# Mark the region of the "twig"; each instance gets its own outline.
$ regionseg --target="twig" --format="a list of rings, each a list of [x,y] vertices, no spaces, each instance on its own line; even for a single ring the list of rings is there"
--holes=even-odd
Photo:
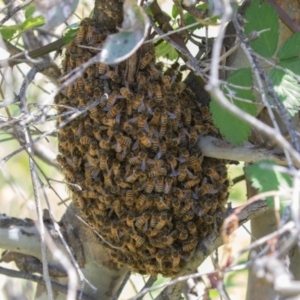
[[[16,13],[22,9],[27,5],[31,3],[34,0],[26,0],[26,1],[19,5],[14,8],[15,9],[10,10],[2,20],[0,20],[0,26],[4,24],[7,21]]]
[[[13,270],[2,267],[0,267],[0,273],[9,277],[18,278],[28,280],[35,282],[39,284],[45,285],[45,281],[44,281],[43,277],[24,272],[18,271]],[[53,281],[51,281],[52,287],[56,290],[63,293],[67,294],[68,290],[66,286]],[[93,299],[84,294],[81,294],[81,299],[84,300],[91,300]],[[77,296],[79,297],[80,296],[79,292],[77,292]]]
[[[226,141],[222,140],[209,136],[200,136],[198,146],[204,156],[222,159],[233,160],[248,162],[257,162],[263,160],[272,160],[281,165],[287,165],[287,161],[283,154],[278,151],[278,149],[274,149],[270,150],[256,146],[248,142],[241,146],[236,146]],[[296,160],[292,162],[297,166],[300,167],[300,163]]]
[[[29,147],[33,145],[33,143],[35,143],[43,139],[49,135],[57,131],[76,118],[82,114],[83,114],[93,107],[96,106],[103,101],[108,98],[107,94],[104,94],[103,96],[96,100],[92,102],[88,105],[74,113],[68,118],[62,122],[56,127],[53,129],[47,131],[42,134],[37,138],[34,139],[30,142],[24,145],[11,153],[5,157],[1,160],[0,167],[4,164],[10,159],[14,156],[22,151],[27,147]]]

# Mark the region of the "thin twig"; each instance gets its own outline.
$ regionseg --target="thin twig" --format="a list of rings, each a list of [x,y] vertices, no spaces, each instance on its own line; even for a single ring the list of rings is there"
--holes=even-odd
[[[45,285],[45,281],[44,281],[43,277],[24,272],[20,271],[13,270],[2,267],[0,267],[0,273],[6,276],[14,278],[18,278],[32,281],[42,285]],[[58,283],[53,281],[51,281],[52,287],[56,290],[63,293],[67,294],[68,291],[67,286]],[[88,296],[82,293],[81,298],[83,300],[93,300]],[[80,296],[79,292],[77,292],[77,296],[79,297]]]

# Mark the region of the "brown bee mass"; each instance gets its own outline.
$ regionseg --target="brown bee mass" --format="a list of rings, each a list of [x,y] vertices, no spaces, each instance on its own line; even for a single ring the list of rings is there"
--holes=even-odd
[[[198,135],[205,134],[219,136],[212,122],[208,108],[203,106],[199,107],[193,94],[181,81],[182,77],[177,64],[165,69],[162,63],[157,63],[153,46],[145,45],[138,52],[138,63],[136,68],[135,81],[128,83],[126,79],[128,69],[126,62],[112,66],[99,63],[89,67],[75,83],[56,96],[55,103],[65,105],[57,107],[59,116],[73,108],[82,108],[106,93],[108,97],[106,101],[89,110],[59,130],[58,135],[59,154],[57,159],[68,182],[79,184],[82,190],[71,186],[74,205],[83,212],[87,221],[111,244],[119,248],[115,249],[104,243],[113,259],[120,264],[125,264],[134,272],[145,274],[172,276],[176,275],[202,239],[219,225],[215,217],[218,212],[224,212],[227,199],[229,183],[225,161],[203,157],[197,146]],[[65,74],[96,54],[94,50],[80,47],[80,45],[101,47],[105,36],[99,34],[91,19],[84,19],[76,38],[68,45],[62,66]]]

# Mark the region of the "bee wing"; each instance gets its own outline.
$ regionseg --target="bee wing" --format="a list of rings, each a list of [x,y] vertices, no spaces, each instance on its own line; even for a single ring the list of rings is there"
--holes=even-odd
[[[176,159],[176,160],[182,163],[186,162],[187,160],[181,156],[177,158]]]
[[[156,155],[155,158],[156,159],[160,159],[162,157],[162,153],[161,150],[159,150]]]
[[[131,118],[127,121],[130,123],[136,123],[138,119],[138,117],[134,117],[136,118]]]
[[[173,177],[178,176],[179,172],[178,170],[174,170],[170,175],[170,177]]]
[[[116,123],[118,123],[119,124],[121,119],[121,115],[122,114],[118,113],[115,119],[116,119]]]
[[[167,112],[168,116],[172,119],[176,119],[178,117],[176,115],[170,112]]]
[[[190,179],[194,179],[198,177],[196,176],[192,173],[192,172],[187,169],[186,170],[187,174]]]
[[[142,99],[141,103],[138,108],[138,112],[140,112],[145,111],[145,107],[146,109],[144,101]]]
[[[132,147],[132,150],[136,150],[138,148],[139,144],[139,140],[136,140]]]
[[[141,165],[141,170],[144,171],[146,170],[146,159],[143,159]]]
[[[205,194],[214,194],[218,193],[218,190],[214,189],[209,191]]]

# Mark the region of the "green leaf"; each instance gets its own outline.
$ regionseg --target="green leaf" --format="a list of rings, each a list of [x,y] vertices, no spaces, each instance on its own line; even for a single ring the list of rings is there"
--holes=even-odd
[[[67,44],[72,41],[75,37],[79,29],[79,23],[77,22],[72,24],[67,27],[66,31],[63,36],[63,41]]]
[[[298,111],[300,104],[300,83],[293,77],[282,70],[274,68],[269,72],[269,76],[276,94],[281,102],[282,102],[287,109],[291,116],[295,115]]]
[[[277,165],[271,161],[266,160],[258,163],[253,164],[245,168],[246,173],[252,182],[253,187],[259,190],[259,192],[276,191],[284,188],[288,188],[292,187],[292,180],[290,176],[271,169],[271,167]],[[269,207],[273,207],[274,205],[273,197],[268,197],[267,199]],[[283,196],[281,199],[282,204],[287,200]]]
[[[179,13],[176,5],[174,5],[172,6],[172,10],[171,14],[174,19],[178,16]]]
[[[8,41],[12,39],[14,36],[19,30],[19,26],[15,25],[10,25],[12,26],[0,26],[0,32],[3,38],[3,39]]]
[[[300,51],[300,32],[297,32],[285,41],[283,45],[282,44],[278,51],[277,56],[280,60],[283,60],[289,58],[295,57],[299,57]]]
[[[25,11],[25,18],[27,19],[31,17],[33,15],[36,10],[37,9],[33,6],[29,6]]]
[[[184,13],[184,20],[186,25],[191,25],[189,24],[197,23],[197,21],[195,17],[191,14],[190,13],[186,13],[185,15]],[[193,31],[194,30],[202,28],[204,26],[200,23],[196,24],[194,24],[196,25],[188,29],[189,30]]]
[[[168,43],[166,41],[162,41],[156,48],[156,56],[159,57],[163,57],[168,59],[172,61],[178,58],[178,54],[174,48]]]
[[[275,10],[275,8],[266,3],[260,4],[260,0],[253,0],[253,1],[247,11],[245,16],[248,22],[245,26],[245,32],[247,35],[254,31],[258,32],[265,29],[269,30],[260,34],[259,38],[249,43],[254,51],[263,56],[269,58],[273,56],[276,50],[278,42],[279,32],[279,27],[278,16]]]
[[[148,17],[142,8],[137,4],[136,0],[125,0],[123,7],[124,12],[124,16],[122,26],[119,33],[107,36],[102,49],[100,57],[100,61],[106,64],[113,64],[118,63],[126,59],[132,55],[142,44],[147,36],[149,25],[149,21]]]
[[[229,112],[223,107],[219,105],[216,100],[212,99],[210,105],[212,116],[214,123],[220,130],[221,134],[225,136],[227,140],[237,145],[241,144],[247,139],[251,132],[250,126],[245,122],[241,120]],[[257,110],[255,104],[243,102],[235,99],[240,98],[253,102],[255,98],[251,90],[247,89],[240,89],[229,86],[227,86],[227,90],[224,86],[223,91],[227,97],[229,101],[231,101],[238,107],[244,111],[252,115],[257,115]],[[238,86],[245,87],[249,87],[253,86],[253,82],[252,73],[250,68],[241,68],[230,75],[227,80],[228,82]],[[228,92],[228,88],[231,90]],[[227,95],[229,93],[232,95]]]
[[[36,17],[31,17],[25,20],[21,26],[20,30],[23,32],[32,28],[38,27],[44,25],[45,23],[44,17],[43,16],[40,16]]]

